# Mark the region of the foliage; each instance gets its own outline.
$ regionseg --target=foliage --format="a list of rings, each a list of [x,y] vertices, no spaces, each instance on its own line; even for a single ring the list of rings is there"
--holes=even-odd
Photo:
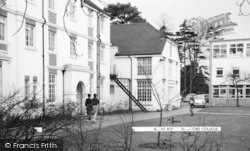
[[[208,79],[207,76],[205,76],[201,71],[195,74],[197,75],[194,78],[193,76],[192,90],[188,90],[191,88],[187,86],[186,91],[184,85],[182,84],[181,87],[181,91],[185,91],[198,94],[208,94],[209,92],[209,87],[207,83]],[[188,65],[187,66],[182,68],[181,71],[181,75],[184,75],[185,69],[186,68],[187,75],[186,79],[187,79],[191,78],[190,77],[190,71],[191,67],[192,66]],[[183,83],[184,83],[185,77],[183,76],[181,76],[181,83]],[[189,84],[190,86],[190,81],[188,80],[186,81],[188,86]]]
[[[106,11],[109,15],[110,13],[111,18],[111,22],[114,24],[122,24],[139,23],[144,23],[147,21],[140,16],[141,12],[139,12],[137,7],[131,5],[130,3],[126,4],[116,3],[118,4],[110,4],[103,10]]]

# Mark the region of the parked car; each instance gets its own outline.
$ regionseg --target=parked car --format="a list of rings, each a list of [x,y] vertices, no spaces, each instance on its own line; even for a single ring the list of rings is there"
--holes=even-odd
[[[205,96],[206,103],[209,103],[209,94],[201,94]]]
[[[191,97],[195,96],[197,94],[193,93],[188,94],[186,97],[185,97],[183,101],[185,102],[189,102]]]
[[[198,94],[200,95],[196,95],[192,98],[194,98],[194,107],[200,106],[204,108],[205,108],[205,106],[207,101],[206,100],[206,95],[204,94]]]

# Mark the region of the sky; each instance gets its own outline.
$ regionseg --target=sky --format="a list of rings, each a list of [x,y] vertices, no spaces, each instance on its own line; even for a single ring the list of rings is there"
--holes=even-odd
[[[237,33],[236,37],[245,38],[250,38],[250,16],[239,16],[239,8],[236,4],[237,1],[243,1],[241,0],[152,0],[154,1],[146,0],[103,0],[104,2],[109,3],[118,3],[116,2],[124,3],[128,3],[130,2],[132,6],[136,6],[141,13],[141,16],[146,19],[149,23],[158,28],[156,21],[158,20],[161,14],[167,14],[171,19],[171,21],[174,25],[174,31],[178,30],[179,25],[186,19],[201,17],[205,19],[221,14],[231,12],[231,21],[236,22],[238,25],[236,29]],[[250,13],[250,6],[245,5],[247,6],[243,8],[244,12]]]

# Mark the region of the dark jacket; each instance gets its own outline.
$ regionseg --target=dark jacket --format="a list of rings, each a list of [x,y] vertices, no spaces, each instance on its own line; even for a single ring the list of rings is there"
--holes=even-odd
[[[98,105],[99,104],[99,100],[97,98],[93,98],[92,101],[93,105]]]
[[[85,106],[88,108],[92,108],[93,104],[92,100],[89,98],[87,98],[85,102]]]

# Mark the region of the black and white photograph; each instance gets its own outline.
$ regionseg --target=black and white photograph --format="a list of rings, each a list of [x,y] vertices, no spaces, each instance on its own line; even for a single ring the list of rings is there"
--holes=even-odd
[[[153,1],[145,0],[0,0],[0,151],[135,151],[250,151],[250,0],[157,0]]]

